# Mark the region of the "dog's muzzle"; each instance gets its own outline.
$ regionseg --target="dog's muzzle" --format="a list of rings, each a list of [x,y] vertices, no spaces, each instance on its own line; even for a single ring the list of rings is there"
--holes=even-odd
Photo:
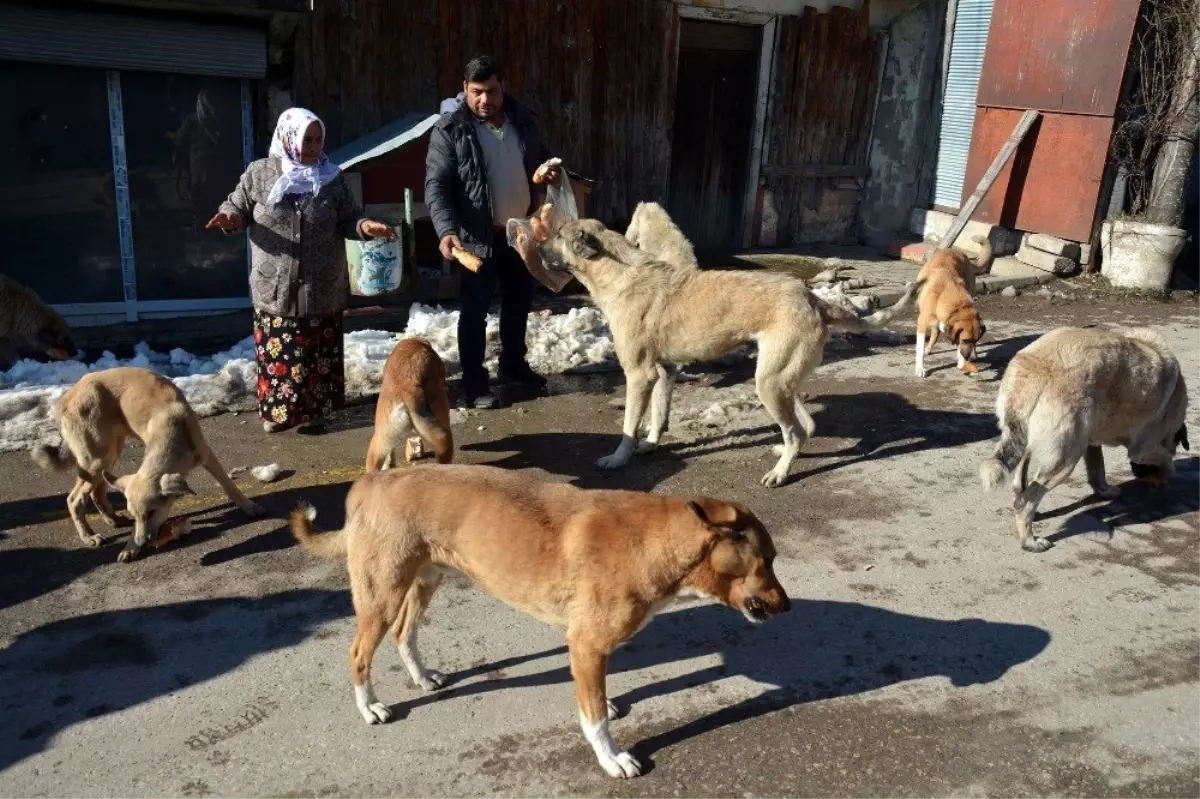
[[[785,594],[777,607],[773,607],[765,600],[757,596],[748,597],[742,604],[746,615],[756,622],[766,622],[778,614],[789,611],[791,607],[790,601]]]
[[[537,251],[545,267],[551,271],[566,271],[569,267],[562,258],[556,251],[542,244],[538,246]]]

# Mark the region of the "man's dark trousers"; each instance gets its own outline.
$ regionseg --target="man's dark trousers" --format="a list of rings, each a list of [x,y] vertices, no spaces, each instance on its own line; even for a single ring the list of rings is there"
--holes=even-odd
[[[501,294],[500,335],[501,346],[500,371],[518,370],[525,361],[527,317],[531,306],[533,279],[517,252],[500,237],[493,249],[492,257],[486,258],[478,272],[473,273],[466,269],[461,272],[460,313],[458,325],[458,340],[464,393],[470,397],[477,397],[488,393],[488,374],[484,364],[486,340],[486,315],[497,287]]]

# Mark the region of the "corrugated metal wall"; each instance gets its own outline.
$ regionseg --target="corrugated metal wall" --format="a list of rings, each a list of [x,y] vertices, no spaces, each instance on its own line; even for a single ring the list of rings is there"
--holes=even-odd
[[[260,79],[266,75],[267,57],[266,31],[261,27],[160,19],[128,14],[95,13],[0,4],[0,58],[75,66],[123,70],[138,70]]]
[[[958,0],[943,106],[934,189],[934,205],[957,209],[962,202],[964,181],[970,152],[976,105],[976,99],[992,15],[994,0]]]
[[[296,102],[310,107],[326,121],[331,147],[336,147],[417,109],[435,112],[441,100],[460,91],[464,63],[478,52],[489,52],[505,66],[508,91],[538,111],[548,144],[576,171],[600,181],[590,203],[596,216],[614,225],[626,219],[639,199],[665,199],[669,173],[678,15],[669,0],[578,0],[569,4],[556,0],[315,0],[313,12],[297,32],[294,84]]]

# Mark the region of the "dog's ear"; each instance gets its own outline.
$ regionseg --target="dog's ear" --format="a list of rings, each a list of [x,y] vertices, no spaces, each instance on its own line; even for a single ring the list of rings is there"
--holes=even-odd
[[[982,340],[987,331],[986,325],[980,322],[979,329],[979,337],[976,341]]]
[[[686,506],[706,527],[720,535],[735,540],[741,540],[744,536],[742,523],[746,514],[737,505],[707,497],[697,497],[687,501]]]
[[[600,254],[602,250],[602,244],[596,236],[583,230],[577,230],[573,235],[570,242],[570,246],[573,253],[582,258],[587,259],[594,258]]]
[[[1184,451],[1191,451],[1187,430],[1186,423],[1183,423],[1177,432],[1175,438],[1175,443],[1181,445]]]
[[[194,495],[195,493],[187,483],[183,475],[176,473],[169,473],[161,475],[159,483],[162,494],[169,497],[189,495]]]

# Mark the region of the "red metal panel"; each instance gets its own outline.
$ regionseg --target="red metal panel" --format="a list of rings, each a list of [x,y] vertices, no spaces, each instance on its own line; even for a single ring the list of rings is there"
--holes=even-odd
[[[1139,0],[996,0],[977,97],[977,105],[1114,116],[1139,7]]]
[[[1015,229],[1047,233],[1075,241],[1089,241],[1098,201],[1102,175],[1114,122],[1112,117],[1046,113],[1036,123],[977,210],[975,219]],[[964,186],[964,195],[972,192],[1022,115],[1022,110],[987,108],[977,108],[972,146]]]

